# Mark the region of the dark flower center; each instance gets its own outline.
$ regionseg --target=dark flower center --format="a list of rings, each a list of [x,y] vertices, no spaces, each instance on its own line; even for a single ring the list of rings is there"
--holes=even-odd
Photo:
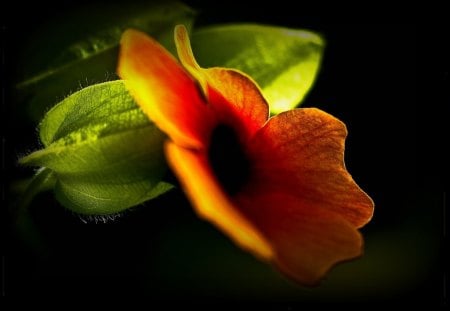
[[[208,155],[210,163],[216,176],[221,184],[229,195],[234,195],[239,191],[248,179],[250,171],[250,162],[242,147],[242,146],[236,133],[232,128],[226,125],[220,124],[214,130],[212,134]]]

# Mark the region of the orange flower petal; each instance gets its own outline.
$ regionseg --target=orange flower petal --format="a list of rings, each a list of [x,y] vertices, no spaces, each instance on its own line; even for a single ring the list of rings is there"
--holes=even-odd
[[[222,117],[221,123],[231,123],[243,127],[241,130],[246,130],[242,134],[246,133],[253,134],[264,125],[269,116],[269,110],[268,105],[256,83],[247,75],[237,70],[222,68],[218,68],[202,69],[195,60],[190,44],[189,38],[185,27],[180,25],[175,28],[175,40],[179,58],[182,64],[199,83],[202,87],[204,93],[208,99],[209,103],[213,106],[217,114]]]
[[[247,217],[253,221],[270,242],[274,252],[273,262],[284,274],[305,285],[316,285],[332,266],[339,262],[360,256],[362,252],[362,239],[358,231],[349,223],[340,217],[323,209],[311,207],[309,203],[297,197],[275,192],[266,192],[251,196],[243,194],[237,197],[236,201],[245,213]]]
[[[175,58],[157,42],[143,33],[135,30],[127,30],[122,36],[118,70],[119,76],[124,79],[127,86],[140,106],[152,121],[174,141],[178,144],[187,147],[199,148],[203,146],[208,137],[205,137],[214,122],[212,114],[202,98],[196,83],[191,77],[178,63]]]
[[[288,111],[273,117],[255,136],[248,148],[254,170],[248,191],[263,193],[270,190],[294,195],[307,202],[311,210],[318,209],[332,212],[344,218],[356,227],[361,227],[369,221],[373,213],[373,201],[360,189],[346,169],[344,163],[344,145],[347,132],[344,124],[332,116],[318,109],[309,108]]]
[[[166,155],[169,164],[181,183],[185,192],[191,201],[198,215],[214,224],[228,235],[239,245],[243,248],[249,250],[257,256],[267,260],[272,257],[272,251],[271,247],[265,239],[253,225],[253,224],[246,220],[225,194],[215,178],[211,169],[206,155],[202,152],[190,150],[180,147],[170,141],[166,145]]]
[[[209,69],[203,69],[207,78],[207,83],[209,88],[208,93],[208,98],[210,103],[214,108],[219,116],[225,116],[225,123],[227,118],[232,118],[241,121],[236,124],[242,124],[251,136],[266,123],[269,117],[269,110],[268,105],[256,83],[249,77],[243,73],[233,69],[217,68],[211,68]]]

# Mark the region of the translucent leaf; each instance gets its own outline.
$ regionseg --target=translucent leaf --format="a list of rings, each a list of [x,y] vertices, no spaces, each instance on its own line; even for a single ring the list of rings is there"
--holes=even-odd
[[[140,6],[132,10],[123,10],[124,17],[120,12],[110,18],[116,22],[106,28],[86,33],[81,41],[74,42],[68,46],[49,64],[43,64],[46,69],[22,82],[17,85],[19,96],[28,102],[29,113],[33,120],[40,120],[45,112],[57,102],[69,94],[79,89],[83,85],[117,79],[115,72],[117,61],[119,43],[122,32],[129,27],[139,29],[153,36],[170,50],[174,51],[173,32],[174,26],[181,23],[190,27],[195,15],[193,10],[181,3],[169,1],[164,4]],[[108,10],[104,10],[105,14],[110,14]]]
[[[248,74],[257,81],[269,103],[272,115],[291,109],[299,104],[312,86],[319,69],[325,41],[319,35],[308,31],[252,24],[231,24],[206,27],[195,30],[192,35],[193,50],[197,60],[202,67],[228,67],[238,69]]]
[[[49,111],[40,125],[40,137],[45,148],[35,152],[21,159],[21,164],[45,167],[52,170],[57,178],[55,187],[56,197],[66,207],[82,214],[107,214],[120,211],[148,200],[168,190],[169,186],[160,182],[166,168],[163,152],[164,134],[157,129],[140,110],[125,88],[122,81],[118,80],[90,86],[70,96]]]

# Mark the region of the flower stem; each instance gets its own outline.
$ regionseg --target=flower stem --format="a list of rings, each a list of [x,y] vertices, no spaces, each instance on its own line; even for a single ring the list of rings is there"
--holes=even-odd
[[[21,213],[27,210],[28,207],[32,201],[35,196],[41,192],[49,190],[53,188],[56,181],[56,178],[54,172],[48,168],[40,168],[37,172],[29,184],[26,188],[24,193],[18,203],[16,212],[16,216],[19,217]]]
[[[28,208],[35,196],[41,192],[49,190],[53,188],[56,181],[56,177],[53,171],[47,168],[41,168],[35,175],[27,187],[19,200],[15,205],[12,213],[16,229],[20,237],[31,247],[37,251],[41,251],[42,252],[44,244],[37,228],[29,212]]]

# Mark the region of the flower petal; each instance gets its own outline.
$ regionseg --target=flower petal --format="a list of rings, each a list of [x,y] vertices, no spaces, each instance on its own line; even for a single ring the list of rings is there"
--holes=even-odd
[[[269,259],[273,256],[271,247],[265,239],[255,227],[242,216],[238,209],[231,202],[217,182],[209,165],[206,154],[202,152],[185,149],[169,141],[166,145],[166,155],[169,164],[181,183],[185,192],[191,201],[195,209],[199,216],[213,223],[232,238],[241,247],[250,251],[263,259]]]
[[[208,69],[204,69],[207,79],[207,83],[209,88],[208,93],[208,98],[210,103],[216,110],[219,115],[227,115],[230,111],[235,118],[240,119],[241,124],[245,125],[247,131],[252,135],[262,127],[267,121],[269,117],[269,110],[268,105],[256,83],[249,77],[243,73],[233,69],[217,68],[212,68]]]
[[[206,78],[201,68],[197,62],[193,54],[187,30],[184,25],[176,25],[174,32],[174,39],[179,59],[184,68],[195,78],[200,85],[205,95],[207,91]]]
[[[222,68],[216,68],[202,69],[195,60],[190,43],[186,28],[180,25],[175,28],[175,40],[179,58],[182,64],[186,69],[199,83],[202,87],[204,93],[207,97],[209,102],[214,108],[217,114],[223,118],[222,123],[234,123],[238,121],[250,135],[254,134],[258,129],[262,127],[269,117],[269,109],[267,103],[255,81],[245,74],[237,70]]]
[[[179,145],[196,148],[202,147],[207,140],[206,134],[214,121],[210,109],[206,106],[196,83],[191,77],[178,63],[174,57],[157,42],[143,33],[135,30],[127,30],[122,36],[118,70],[119,76],[124,79],[127,87],[131,92],[139,105],[152,121],[174,141]]]
[[[344,143],[347,132],[344,124],[332,116],[318,109],[311,108],[290,110],[274,117],[257,133],[249,146],[249,155],[254,166],[254,173],[249,185],[254,193],[263,193],[269,190],[277,189],[278,192],[287,193],[301,198],[303,202],[308,202],[309,208],[329,211],[339,215],[355,226],[360,228],[369,221],[373,213],[373,201],[360,189],[346,169],[344,163]]]
[[[360,256],[362,252],[362,239],[358,231],[352,225],[342,218],[323,209],[311,208],[308,202],[294,196],[274,192],[256,193],[253,197],[243,193],[236,198],[236,202],[241,207],[248,219],[252,219],[254,223],[266,237],[271,244],[274,251],[273,263],[288,276],[305,285],[316,285],[332,266],[339,262]]]

